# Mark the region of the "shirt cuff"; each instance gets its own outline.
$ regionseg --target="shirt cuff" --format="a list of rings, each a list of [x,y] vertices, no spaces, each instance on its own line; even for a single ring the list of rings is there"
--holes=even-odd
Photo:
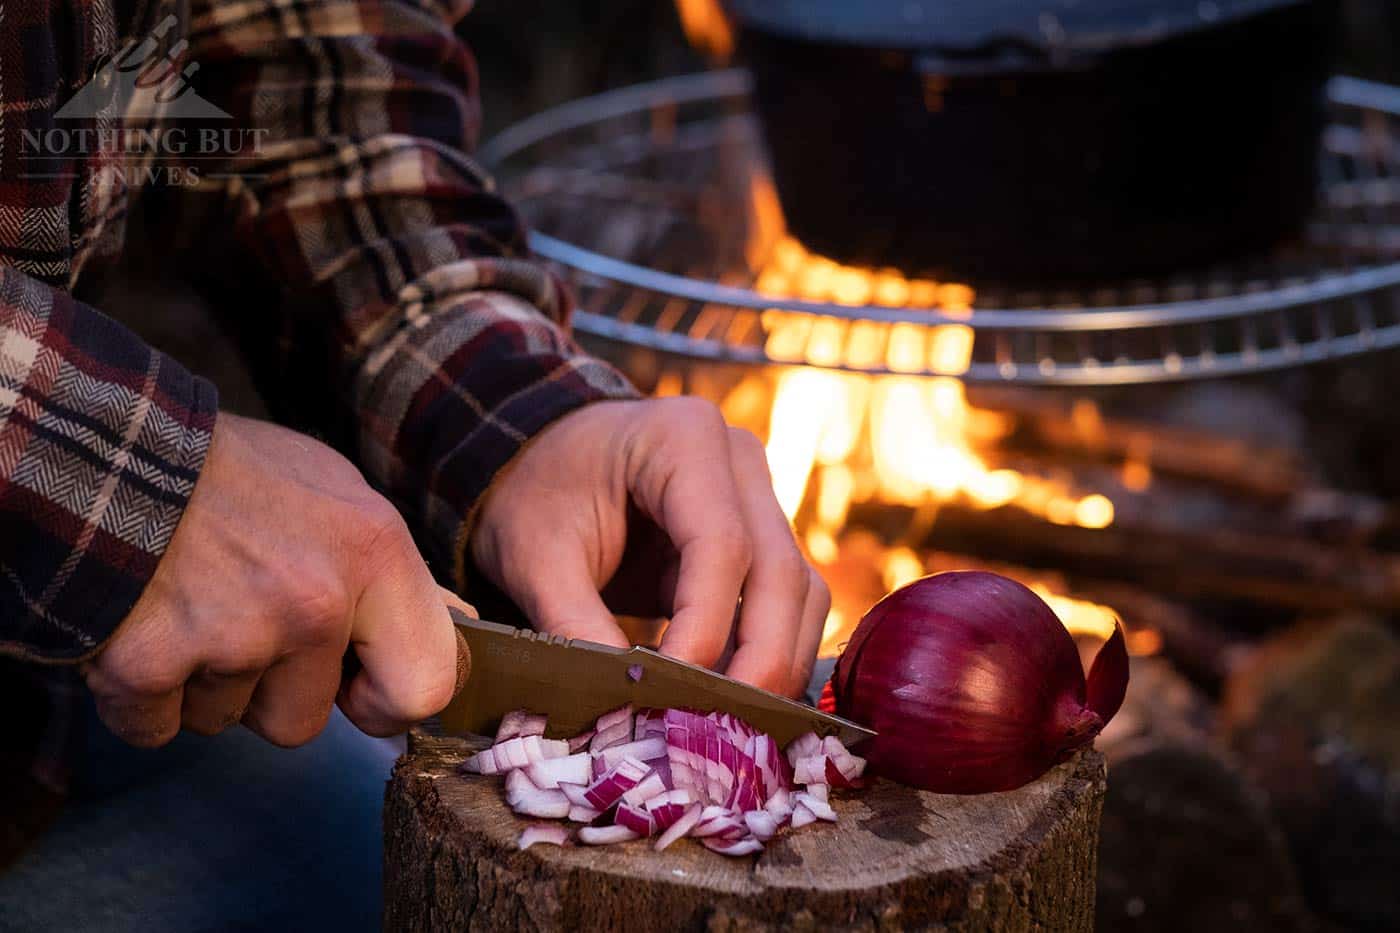
[[[68,295],[25,282],[21,316],[0,331],[8,358],[0,361],[0,449],[17,455],[0,461],[0,654],[40,663],[73,663],[93,655],[129,613],[149,581],[180,520],[207,453],[218,405],[215,388],[113,321]]]

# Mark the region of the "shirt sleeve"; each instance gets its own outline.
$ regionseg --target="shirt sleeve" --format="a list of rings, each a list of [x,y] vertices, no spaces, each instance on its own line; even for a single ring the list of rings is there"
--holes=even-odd
[[[497,473],[533,435],[564,414],[594,400],[635,397],[636,392],[614,369],[582,352],[565,332],[571,300],[562,285],[527,255],[523,225],[468,153],[475,144],[478,116],[473,60],[452,27],[470,3],[417,0],[193,0],[188,58],[199,64],[194,87],[233,118],[225,125],[257,131],[222,163],[200,162],[205,175],[228,174],[234,244],[281,295],[283,343],[302,353],[309,341],[325,349],[333,392],[315,418],[398,506],[418,532],[431,565],[462,582],[464,548],[473,509]],[[301,385],[291,370],[279,391],[313,397],[318,388]]]
[[[215,389],[111,320],[66,294],[8,267],[0,266],[0,655],[54,664],[81,660],[97,650],[135,604],[177,526],[208,449],[217,406]]]

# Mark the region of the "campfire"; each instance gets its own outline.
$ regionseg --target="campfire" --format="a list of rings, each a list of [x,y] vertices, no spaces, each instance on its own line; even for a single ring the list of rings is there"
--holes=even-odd
[[[937,524],[939,508],[950,503],[983,510],[1010,508],[1054,524],[1098,530],[1114,522],[1114,502],[1101,492],[1077,488],[1072,478],[1033,473],[997,464],[997,447],[1014,425],[1008,413],[970,406],[961,376],[970,364],[974,333],[969,325],[856,322],[770,308],[759,315],[765,350],[770,359],[792,363],[747,374],[719,400],[727,420],[764,438],[776,493],[806,553],[826,578],[834,596],[821,651],[834,657],[874,598],[931,571],[928,555],[908,544],[879,545],[850,519],[853,504],[890,505],[913,511],[912,530],[923,537]],[[784,231],[782,213],[770,181],[756,173],[750,187],[754,220],[747,258],[757,272],[753,287],[764,296],[843,304],[935,309],[956,317],[971,318],[976,294],[968,285],[907,277],[894,268],[870,269],[845,266],[811,252]],[[1112,608],[1067,595],[1043,575],[1013,574],[1046,598],[1073,634],[1102,641],[1112,633],[1116,617]],[[1148,481],[1150,468],[1136,460],[1127,467],[1139,488]],[[885,367],[889,374],[869,375],[829,369],[844,363],[862,369]],[[1081,420],[1097,418],[1097,410],[1088,402],[1078,409]],[[680,385],[676,376],[662,376],[661,392]],[[1148,648],[1152,639],[1139,639],[1136,648]]]
[[[1172,929],[1171,905],[1221,899],[1237,922],[1242,898],[1262,927],[1296,907],[1293,861],[1325,881],[1329,867],[1309,864],[1308,838],[1290,836],[1298,852],[1280,853],[1272,815],[1254,805],[1254,790],[1218,758],[1222,747],[1247,756],[1252,782],[1288,790],[1298,773],[1321,788],[1338,773],[1352,781],[1353,758],[1320,758],[1287,709],[1258,702],[1264,691],[1298,692],[1304,703],[1354,678],[1334,676],[1320,659],[1360,643],[1378,667],[1400,652],[1369,619],[1400,613],[1400,572],[1394,508],[1362,491],[1340,490],[1309,442],[1310,424],[1293,380],[1195,380],[1260,373],[1400,343],[1392,266],[1371,267],[1394,228],[1360,215],[1351,178],[1389,177],[1393,163],[1393,94],[1340,81],[1331,90],[1336,127],[1325,139],[1332,181],[1310,238],[1266,263],[1219,264],[1169,277],[1128,278],[1087,287],[1017,286],[836,257],[788,227],[789,199],[780,204],[746,74],[730,71],[661,81],[548,111],[501,135],[484,156],[537,231],[531,245],[565,272],[580,298],[575,324],[587,345],[654,395],[698,394],[719,404],[726,419],[764,439],[776,493],[802,548],[833,590],[821,655],[836,657],[862,615],[887,592],[925,574],[962,569],[994,571],[1027,584],[1051,606],[1087,656],[1121,619],[1134,662],[1128,701],[1099,742],[1113,765],[1099,874],[1100,919],[1151,917]],[[685,0],[688,29],[706,36],[707,4]],[[1279,812],[1307,821],[1316,811],[1286,798]],[[1280,657],[1312,674],[1273,677]],[[1363,359],[1347,366],[1358,381],[1372,373]],[[1352,728],[1325,716],[1320,735]],[[1357,825],[1375,824],[1370,795]],[[1287,628],[1303,619],[1319,623],[1302,635]],[[880,218],[852,218],[879,236]],[[730,39],[716,35],[710,51],[722,55]],[[1357,252],[1338,257],[1341,232]]]

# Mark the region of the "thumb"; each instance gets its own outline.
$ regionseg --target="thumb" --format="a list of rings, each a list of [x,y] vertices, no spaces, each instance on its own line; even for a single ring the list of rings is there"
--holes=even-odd
[[[466,671],[458,645],[459,640],[441,591],[414,550],[389,567],[389,571],[372,574],[356,605],[350,644],[362,667],[341,689],[338,701],[343,711],[361,730],[372,735],[393,735],[439,712],[455,694]]]

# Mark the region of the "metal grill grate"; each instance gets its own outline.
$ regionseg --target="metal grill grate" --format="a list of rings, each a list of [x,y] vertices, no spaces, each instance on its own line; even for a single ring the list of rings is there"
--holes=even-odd
[[[733,70],[659,81],[573,102],[525,120],[491,140],[481,152],[535,228],[532,247],[562,268],[581,294],[577,328],[591,335],[690,357],[750,363],[804,363],[873,374],[892,371],[885,357],[865,344],[861,356],[813,352],[811,335],[863,328],[867,338],[888,340],[892,324],[971,324],[975,334],[967,381],[1081,385],[1127,384],[1237,375],[1347,356],[1400,344],[1400,88],[1336,77],[1330,84],[1331,123],[1324,139],[1323,196],[1304,242],[1265,258],[1152,281],[1119,282],[1069,293],[978,289],[972,318],[938,307],[904,307],[777,299],[753,288],[776,240],[758,208],[767,173],[744,71]],[[785,311],[811,318],[810,328],[787,328],[781,355],[770,346],[768,322]],[[934,372],[901,364],[900,373]]]

